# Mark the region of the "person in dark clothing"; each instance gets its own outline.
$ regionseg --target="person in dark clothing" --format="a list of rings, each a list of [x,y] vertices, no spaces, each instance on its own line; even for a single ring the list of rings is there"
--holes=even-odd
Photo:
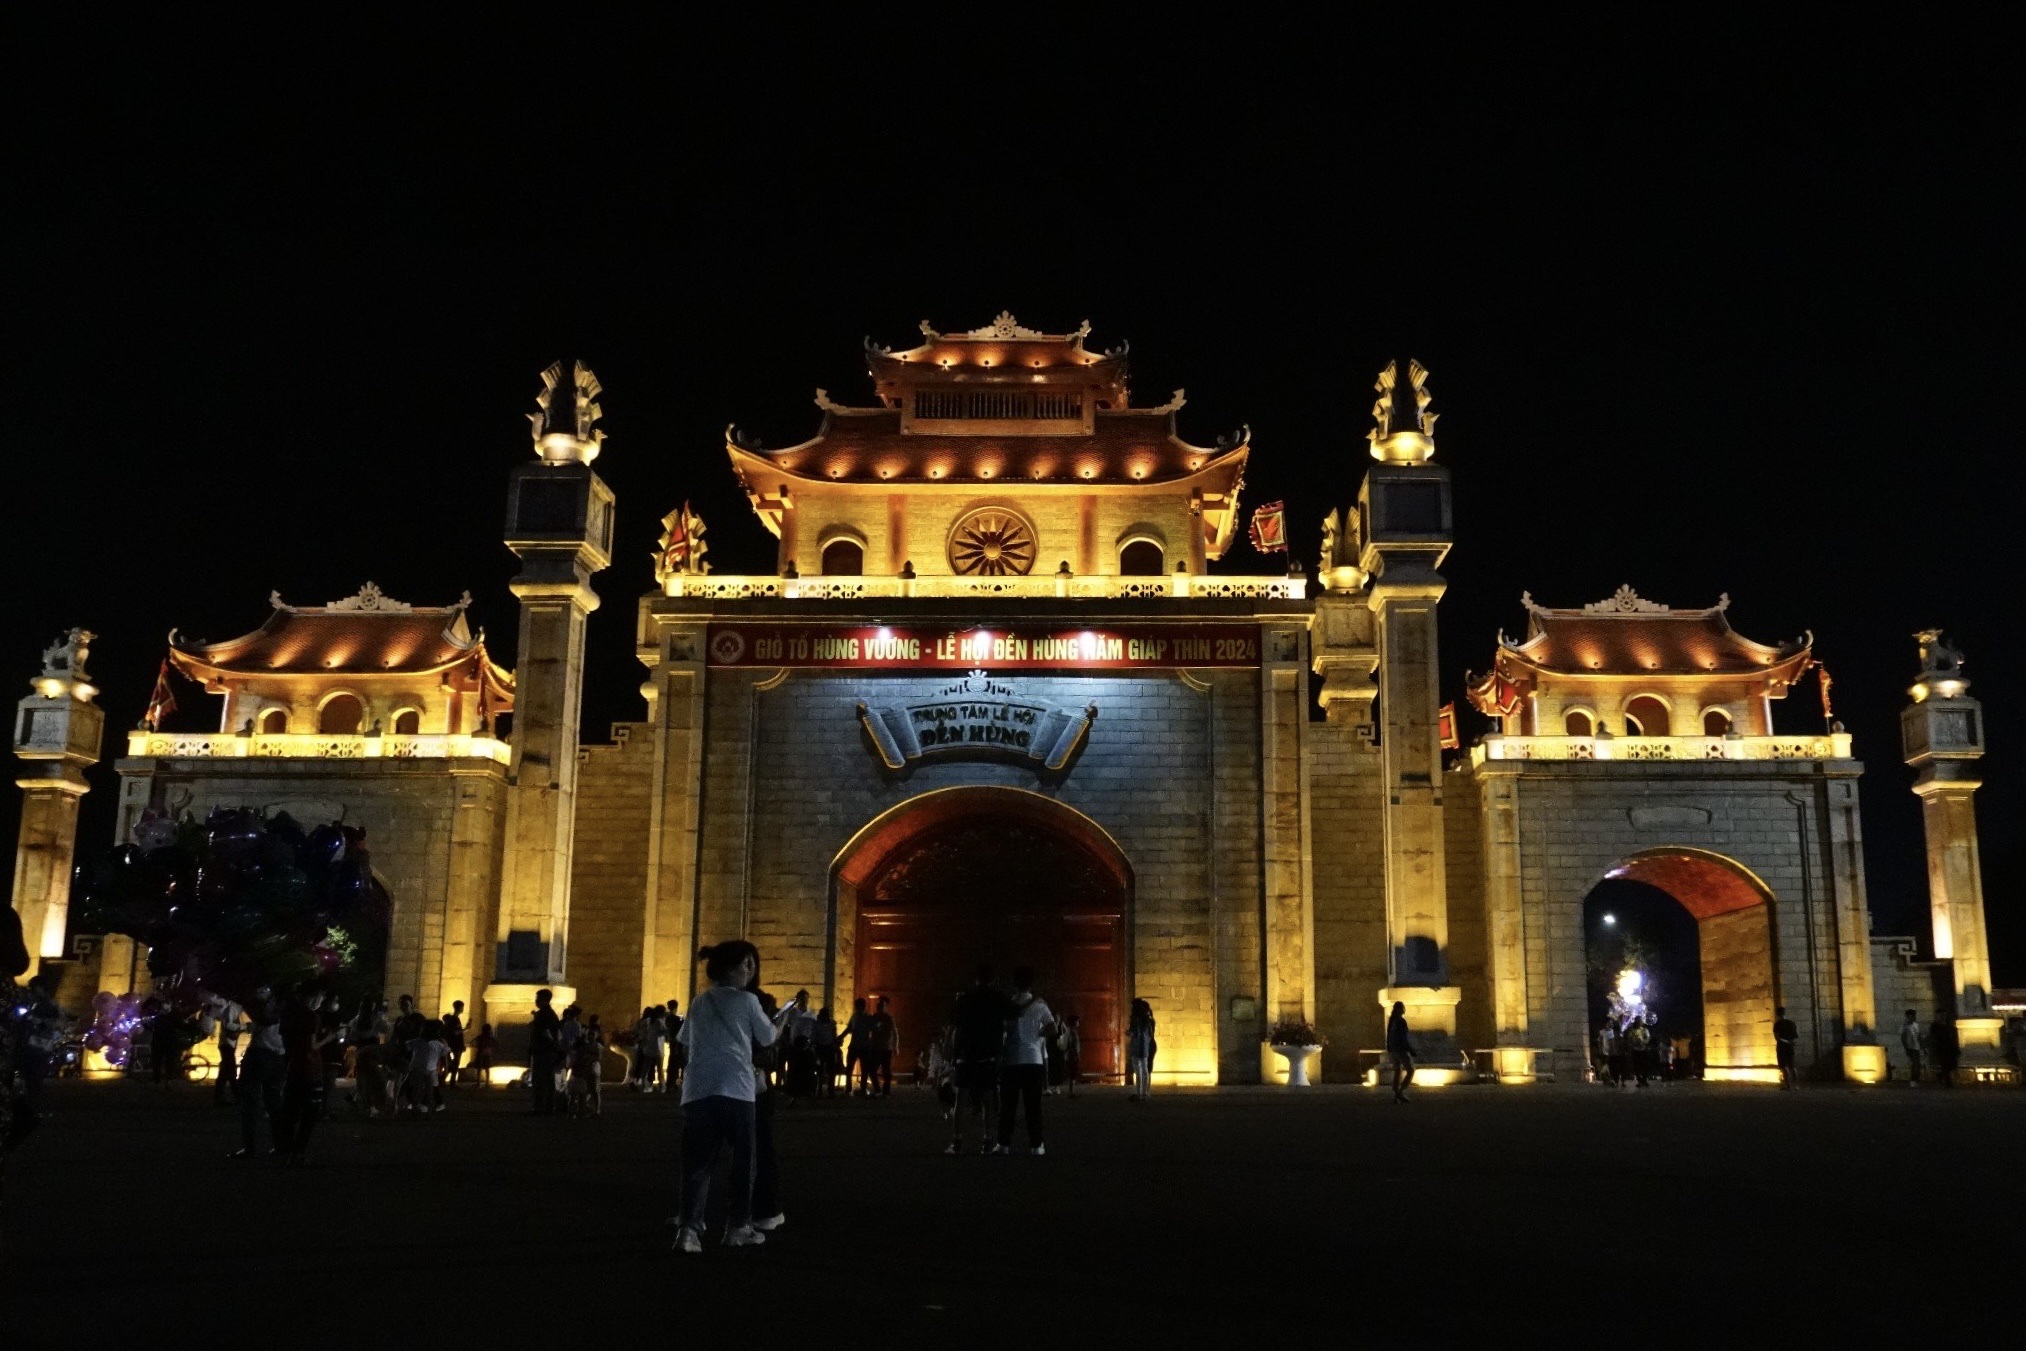
[[[280,1023],[284,1065],[276,1146],[284,1163],[304,1164],[310,1137],[323,1109],[326,1085],[324,1046],[336,1038],[335,1021],[326,1022],[321,1016],[324,994],[313,990],[298,993],[282,1012]]]
[[[1790,1090],[1798,1087],[1798,1075],[1796,1063],[1796,1052],[1798,1041],[1798,1027],[1787,1015],[1786,1007],[1776,1007],[1776,1018],[1773,1029],[1776,1046],[1776,1057],[1782,1090]]]
[[[1393,1098],[1396,1103],[1408,1102],[1407,1090],[1412,1086],[1415,1063],[1410,1033],[1406,1020],[1404,1002],[1395,1001],[1386,1026],[1386,1050],[1393,1067]]]
[[[871,1093],[871,1085],[877,1084],[877,1096],[890,1096],[892,1084],[892,1061],[897,1048],[897,1024],[890,1010],[890,1000],[885,996],[879,996],[869,1023],[869,1045],[866,1054],[865,1078]]]
[[[250,1041],[241,1061],[238,1079],[238,1096],[243,1146],[229,1157],[247,1159],[259,1157],[257,1139],[258,1123],[263,1113],[268,1119],[272,1153],[280,1148],[283,1091],[286,1069],[279,1011],[267,990],[261,989],[246,1010],[252,1029]]]
[[[1056,1028],[1056,1019],[1046,1003],[1033,993],[1034,974],[1028,967],[1016,968],[1013,978],[1015,992],[1009,1007],[1005,1047],[1002,1055],[1001,1090],[997,1152],[1010,1155],[1017,1109],[1024,1108],[1030,1153],[1037,1156],[1046,1154],[1043,1130],[1042,1099],[1046,1085],[1046,1044]]]
[[[244,1030],[238,1005],[226,999],[216,1000],[218,1068],[213,1100],[220,1106],[237,1098],[237,1051],[239,1039]]]
[[[444,1075],[447,1081],[454,1084],[457,1080],[466,1049],[464,1015],[466,1006],[463,1000],[455,1000],[451,1012],[442,1018],[443,1036],[448,1052]]]
[[[1014,1011],[1009,1000],[992,985],[991,967],[980,965],[973,986],[958,996],[952,1011],[952,1053],[957,1100],[952,1116],[953,1136],[945,1152],[954,1155],[963,1152],[964,1123],[967,1117],[978,1120],[981,1152],[994,1152],[995,1144],[987,1123],[996,1096],[1008,1022]]]
[[[529,1076],[533,1089],[534,1102],[533,1111],[537,1114],[553,1114],[564,1109],[555,1088],[561,1053],[561,1020],[552,1008],[553,992],[545,988],[537,991],[536,1006],[529,1025]]]
[[[1960,1045],[1954,1023],[1943,1012],[1938,1012],[1930,1025],[1929,1034],[1929,1046],[1937,1085],[1945,1087],[1954,1087],[1954,1075],[1959,1065]]]

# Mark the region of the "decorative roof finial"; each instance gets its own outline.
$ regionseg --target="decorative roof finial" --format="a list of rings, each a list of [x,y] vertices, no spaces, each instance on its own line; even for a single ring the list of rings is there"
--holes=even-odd
[[[663,531],[659,539],[655,555],[654,575],[657,584],[665,584],[672,575],[700,576],[709,573],[711,565],[704,559],[707,548],[704,523],[687,502],[662,519]]]
[[[538,412],[529,415],[537,456],[549,464],[579,463],[590,464],[598,455],[606,434],[595,426],[603,412],[597,401],[603,388],[593,372],[580,361],[573,364],[573,377],[567,377],[561,361],[553,364],[541,374],[543,388],[537,396]]]
[[[1426,389],[1427,371],[1416,361],[1406,358],[1381,369],[1375,387],[1380,395],[1373,409],[1375,428],[1368,436],[1373,457],[1384,462],[1408,464],[1427,462],[1435,452],[1432,434],[1437,415],[1426,411],[1432,397]]]

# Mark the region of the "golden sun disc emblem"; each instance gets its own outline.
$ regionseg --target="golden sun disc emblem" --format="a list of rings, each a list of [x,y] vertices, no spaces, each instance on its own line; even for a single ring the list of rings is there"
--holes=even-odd
[[[948,549],[951,566],[960,575],[989,576],[1025,575],[1032,569],[1037,551],[1032,527],[1017,514],[1002,508],[980,508],[968,513],[960,519],[951,533]]]

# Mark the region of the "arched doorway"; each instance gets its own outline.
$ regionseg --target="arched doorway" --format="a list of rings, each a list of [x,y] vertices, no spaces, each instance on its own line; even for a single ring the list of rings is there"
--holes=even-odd
[[[1642,851],[1612,868],[1586,898],[1584,919],[1592,1032],[1599,1026],[1624,971],[1638,971],[1635,989],[1660,1017],[1663,1037],[1699,1036],[1698,1059],[1707,1079],[1777,1079],[1772,1027],[1778,1002],[1771,890],[1744,865],[1709,851],[1680,847]]]
[[[990,964],[1002,981],[1021,964],[1035,969],[1037,990],[1059,1016],[1080,1015],[1083,1069],[1087,1074],[1118,1075],[1133,874],[1114,840],[1086,816],[1036,792],[981,786],[930,792],[888,811],[861,830],[833,864],[834,950],[837,964],[832,983],[840,997],[890,998],[900,1035],[898,1065],[908,1068],[946,1017],[951,1002],[981,962]]]

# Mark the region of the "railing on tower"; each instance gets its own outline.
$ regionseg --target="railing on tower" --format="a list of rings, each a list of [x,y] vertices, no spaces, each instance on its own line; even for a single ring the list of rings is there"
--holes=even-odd
[[[851,601],[888,598],[1021,598],[1110,599],[1195,598],[1298,600],[1305,598],[1307,580],[1300,576],[1238,576],[1175,574],[1167,576],[1076,576],[1057,573],[1022,576],[864,576],[790,577],[716,574],[701,575],[670,574],[664,582],[664,595],[719,600],[772,598]]]

